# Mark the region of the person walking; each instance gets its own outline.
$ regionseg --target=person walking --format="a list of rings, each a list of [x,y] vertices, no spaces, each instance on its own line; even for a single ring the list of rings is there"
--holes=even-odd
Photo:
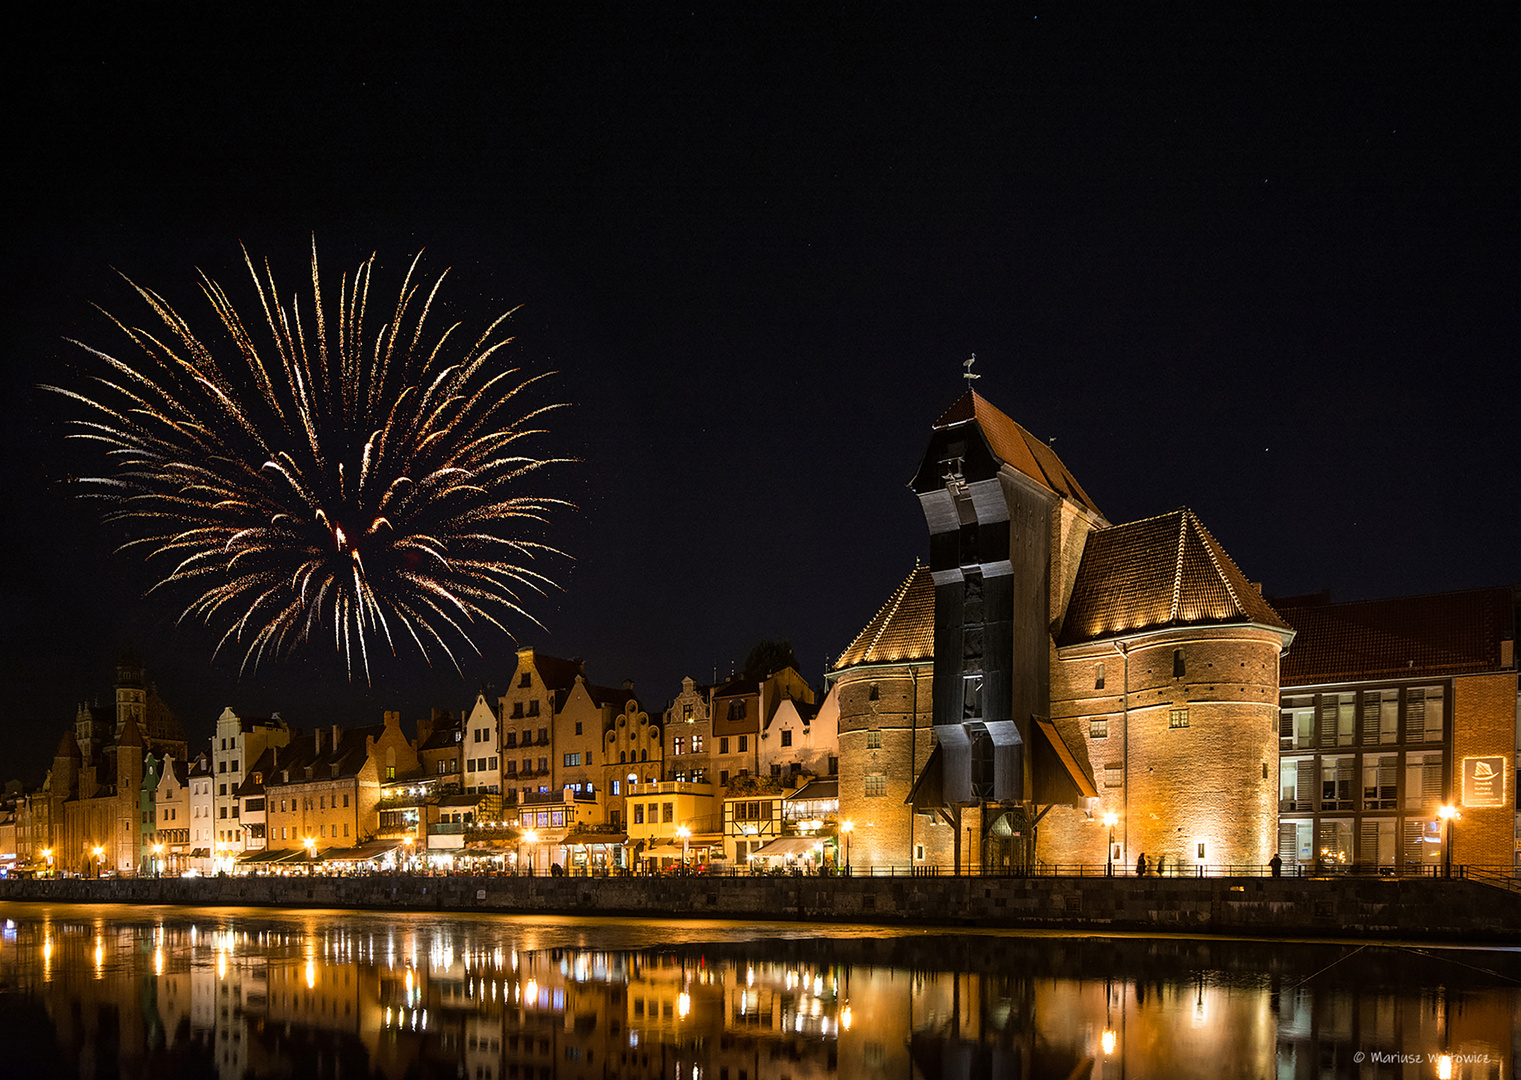
[[[1138,857],[1136,865],[1136,870],[1137,876],[1146,876],[1148,867],[1147,860],[1145,853],[1141,852]]]

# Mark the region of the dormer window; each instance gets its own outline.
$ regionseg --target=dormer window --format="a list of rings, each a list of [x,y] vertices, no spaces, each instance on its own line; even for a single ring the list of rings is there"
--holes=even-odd
[[[331,764],[331,778],[337,778],[339,774],[339,766],[336,762]]]

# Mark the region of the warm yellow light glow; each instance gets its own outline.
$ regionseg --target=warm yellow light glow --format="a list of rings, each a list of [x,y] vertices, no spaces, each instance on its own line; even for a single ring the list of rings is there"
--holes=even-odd
[[[1450,1080],[1453,1074],[1452,1070],[1453,1062],[1451,1056],[1443,1054],[1439,1057],[1438,1062],[1437,1075],[1440,1080]]]
[[[852,821],[847,820],[840,823],[840,832],[848,834],[853,831],[854,825]]]
[[[1453,804],[1445,804],[1437,807],[1437,813],[1438,817],[1445,821],[1451,819],[1461,819],[1461,814]]]
[[[689,993],[683,992],[678,995],[677,1012],[679,1018],[684,1019],[690,1014],[691,1008],[691,1001]]]
[[[1118,818],[1118,814],[1112,810],[1103,814],[1103,821],[1105,825],[1112,828],[1117,824]]]
[[[1116,1046],[1116,1033],[1112,1030],[1105,1030],[1102,1034],[1101,1039],[1102,1051],[1105,1056],[1109,1056],[1113,1054]]]
[[[853,1022],[853,1015],[850,1006],[847,1004],[842,1011],[840,1017],[840,1027],[848,1032]]]
[[[677,828],[677,834],[684,840],[691,836],[691,831],[685,824]]]
[[[93,848],[93,853],[97,860],[103,860],[104,850],[103,846],[98,845]]]
[[[315,964],[313,960],[308,960],[305,967],[305,977],[306,983],[309,989],[315,989]]]
[[[309,853],[314,852],[317,843],[316,838],[308,836],[303,839],[303,843]]]
[[[538,991],[536,980],[530,979],[524,988],[524,995],[525,999],[529,1004],[537,1001]]]
[[[532,845],[538,843],[538,834],[536,830],[532,829],[528,829],[523,832],[523,839],[525,843]]]
[[[156,948],[154,954],[154,967],[155,975],[161,976],[163,972],[163,967],[164,961],[162,948]]]

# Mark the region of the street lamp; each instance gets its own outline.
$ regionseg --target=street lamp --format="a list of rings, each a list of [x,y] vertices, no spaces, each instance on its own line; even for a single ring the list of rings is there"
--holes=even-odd
[[[528,846],[528,865],[529,875],[532,876],[534,872],[534,861],[533,848],[539,839],[537,831],[533,829],[528,829],[523,832],[522,838]]]
[[[844,839],[844,863],[846,875],[850,875],[850,834],[853,832],[854,826],[852,821],[846,820],[840,824],[840,832]]]
[[[1437,815],[1446,824],[1446,834],[1444,840],[1444,876],[1450,877],[1451,875],[1454,821],[1461,818],[1461,814],[1453,804],[1443,804],[1437,808]]]
[[[47,864],[47,873],[51,878],[53,870],[53,860],[54,854],[52,848],[44,848],[41,853],[45,859]]]
[[[1103,822],[1109,828],[1108,845],[1108,855],[1106,871],[1106,876],[1113,876],[1113,865],[1115,834],[1115,829],[1118,819],[1117,812],[1109,811],[1103,815]]]
[[[163,850],[163,846],[160,842],[153,845],[155,877],[161,876],[162,868],[162,862],[161,858]]]
[[[104,851],[104,847],[100,845],[96,845],[93,849],[93,853],[97,860],[97,878],[103,875]]]
[[[682,864],[683,874],[688,870],[688,850],[690,830],[686,825],[681,825],[677,831],[682,840]]]
[[[314,861],[317,842],[315,837],[307,836],[302,840],[307,854],[308,861]],[[310,862],[307,868],[308,876],[312,873]]]

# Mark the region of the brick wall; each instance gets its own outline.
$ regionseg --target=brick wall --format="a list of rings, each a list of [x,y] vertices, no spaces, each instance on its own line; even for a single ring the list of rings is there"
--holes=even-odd
[[[1462,816],[1453,826],[1453,859],[1454,863],[1509,864],[1513,861],[1516,800],[1514,765],[1517,681],[1515,672],[1505,672],[1454,678],[1452,802],[1458,804]],[[1503,763],[1502,804],[1497,807],[1464,805],[1463,773],[1466,758],[1498,758]]]

